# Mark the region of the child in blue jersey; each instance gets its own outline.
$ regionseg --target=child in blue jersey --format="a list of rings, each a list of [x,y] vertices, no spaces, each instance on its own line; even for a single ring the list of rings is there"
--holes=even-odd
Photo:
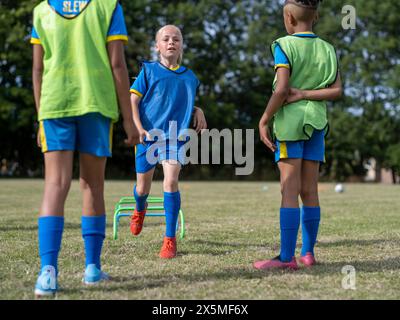
[[[125,62],[123,42],[127,42],[127,34],[122,9],[116,0],[104,1],[72,1],[50,0],[42,2],[35,8],[31,42],[33,46],[33,82],[35,102],[40,122],[40,129],[38,133],[38,145],[43,151],[45,163],[45,180],[44,193],[38,221],[39,251],[41,263],[41,270],[35,286],[35,296],[54,295],[57,291],[58,259],[64,226],[64,205],[71,184],[74,150],[79,151],[80,176],[80,185],[83,198],[82,209],[82,235],[84,242],[86,259],[83,282],[87,284],[95,284],[109,277],[101,269],[100,257],[105,236],[106,222],[104,198],[104,179],[106,159],[111,156],[111,148],[113,123],[118,117],[118,103],[123,119],[123,125],[128,138],[124,142],[131,147],[138,142],[138,133],[133,122],[128,93],[129,85],[128,73]],[[91,78],[93,71],[105,76],[100,80]],[[54,88],[62,87],[66,90],[50,90],[54,82]],[[54,70],[58,71],[49,78],[49,73]],[[87,52],[96,53],[95,57]],[[105,15],[110,17],[106,22]],[[72,47],[77,50],[68,51]]]
[[[297,237],[300,221],[302,226],[302,245],[300,263],[308,267],[313,266],[316,262],[314,254],[314,246],[316,242],[320,220],[320,210],[318,194],[319,163],[324,162],[325,146],[324,142],[325,130],[328,126],[326,115],[326,105],[318,101],[336,100],[341,97],[342,91],[340,77],[337,66],[337,60],[333,47],[329,44],[316,36],[312,31],[313,24],[317,18],[317,10],[320,0],[286,0],[284,7],[284,24],[289,35],[275,41],[272,47],[275,60],[276,80],[274,91],[269,101],[266,109],[259,123],[260,137],[264,144],[275,153],[275,159],[280,169],[282,198],[280,212],[281,246],[280,254],[276,258],[258,261],[253,264],[256,269],[265,270],[274,268],[297,269],[298,265],[295,256]],[[268,129],[268,122],[274,118],[274,135],[280,134],[283,138],[278,138],[273,142]],[[303,203],[302,211],[299,207],[299,195]],[[312,127],[311,136],[305,131]],[[284,51],[280,44],[286,46]],[[293,83],[298,87],[292,89]]]
[[[146,200],[149,193],[156,164],[147,160],[148,152],[154,143],[148,131],[155,129],[162,130],[165,134],[165,147],[156,149],[154,154],[162,164],[164,173],[164,204],[166,219],[166,232],[160,254],[161,258],[174,258],[176,254],[176,240],[175,235],[178,216],[181,204],[180,193],[178,189],[178,180],[183,158],[178,153],[183,143],[170,135],[169,125],[171,121],[175,121],[177,132],[187,129],[193,116],[196,132],[206,128],[206,122],[202,110],[194,106],[197,89],[199,85],[199,81],[191,70],[180,65],[182,58],[183,38],[180,30],[176,26],[168,25],[161,28],[156,34],[156,49],[159,54],[159,62],[144,62],[140,73],[131,88],[131,101],[134,121],[138,129],[141,143],[136,148],[136,161],[137,183],[133,190],[136,201],[136,208],[131,220],[131,232],[135,235],[141,233],[147,205]]]

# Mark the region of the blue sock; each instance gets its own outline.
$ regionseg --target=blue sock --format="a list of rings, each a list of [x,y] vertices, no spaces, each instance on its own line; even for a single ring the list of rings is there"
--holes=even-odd
[[[46,216],[44,217],[39,217],[38,222],[39,253],[41,261],[41,270],[44,266],[49,265],[53,266],[58,273],[58,263],[57,265],[58,256],[61,246],[62,235],[64,227],[64,217],[54,216]]]
[[[290,262],[295,253],[298,231],[300,223],[300,208],[280,208],[280,218],[281,240],[281,248],[280,257],[281,261],[286,262]]]
[[[135,184],[133,191],[134,197],[136,201],[136,207],[137,211],[141,211],[145,210],[146,201],[148,196],[148,193],[147,195],[139,196],[136,191],[136,186]]]
[[[101,269],[101,265],[100,260],[103,242],[105,237],[106,219],[106,214],[101,216],[82,216],[82,236],[84,240],[86,257],[85,262],[86,267],[90,264],[96,264],[97,269]]]
[[[180,193],[179,191],[171,193],[167,192],[164,192],[164,204],[166,219],[166,236],[169,237],[175,237],[176,231],[176,226],[180,209],[181,202]]]
[[[302,225],[302,246],[301,255],[304,256],[307,252],[311,252],[314,256],[314,247],[316,242],[318,231],[320,220],[320,207],[311,207],[303,206],[301,219]]]

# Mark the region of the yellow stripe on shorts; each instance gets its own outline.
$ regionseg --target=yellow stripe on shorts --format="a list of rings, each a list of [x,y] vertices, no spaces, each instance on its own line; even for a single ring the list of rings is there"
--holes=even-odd
[[[111,154],[112,152],[112,148],[113,132],[113,123],[110,123],[109,139],[109,150]]]
[[[44,153],[48,151],[47,143],[45,133],[43,122],[44,121],[40,121],[39,126],[39,130],[41,146],[42,152]]]
[[[288,155],[286,142],[281,142],[280,145],[280,159],[284,159],[288,158]]]

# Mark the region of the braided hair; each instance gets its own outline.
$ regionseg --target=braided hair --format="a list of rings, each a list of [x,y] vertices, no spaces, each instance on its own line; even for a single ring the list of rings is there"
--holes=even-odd
[[[317,9],[319,5],[320,2],[322,2],[322,0],[286,0],[285,3],[285,5],[290,3],[301,7],[312,9]]]

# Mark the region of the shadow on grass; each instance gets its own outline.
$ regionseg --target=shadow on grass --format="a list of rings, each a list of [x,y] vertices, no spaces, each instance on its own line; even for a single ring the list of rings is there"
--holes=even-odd
[[[373,261],[375,260],[362,260],[364,261],[352,260],[350,259],[346,261],[335,262],[321,263],[316,266],[311,270],[309,270],[311,274],[341,273],[342,268],[347,265],[353,266],[357,272],[372,273],[376,272],[395,271],[400,271],[400,257],[389,257],[389,258]]]
[[[223,256],[235,252],[239,252],[243,250],[250,249],[254,251],[254,249],[268,249],[275,252],[279,252],[280,248],[280,244],[267,244],[253,243],[225,242],[211,241],[197,239],[190,242],[198,245],[190,249],[190,251],[184,250],[179,250],[179,255],[200,255]],[[400,246],[400,239],[381,239],[361,240],[343,239],[343,240],[328,242],[318,242],[316,247],[318,248],[342,246],[348,247],[359,246],[366,246],[381,245],[383,244],[393,246]],[[296,249],[301,249],[301,242],[297,242]]]
[[[219,256],[219,255],[223,256],[235,252],[239,252],[250,248],[254,249],[254,247],[261,249],[267,247],[259,243],[257,244],[246,243],[230,242],[223,242],[211,241],[197,239],[190,242],[196,244],[195,249],[193,248],[189,251],[179,250],[179,254],[186,255],[190,254],[193,255],[199,254],[206,255]]]
[[[359,246],[369,246],[385,244],[390,245],[396,246],[400,246],[400,239],[396,239],[390,238],[392,239],[344,239],[332,241],[319,241],[317,244],[318,247],[335,247],[344,246],[348,247]]]
[[[290,274],[297,277],[304,275],[313,276],[336,275],[343,278],[342,269],[344,266],[349,265],[355,266],[356,272],[370,273],[371,272],[396,271],[400,270],[400,256],[386,259],[375,261],[366,260],[364,261],[340,261],[328,263],[321,263],[311,268],[307,268],[301,267],[298,271],[278,270],[261,271],[253,269],[251,265],[252,261],[246,266],[223,269],[217,272],[206,272],[189,274],[147,275],[141,276],[135,275],[113,276],[111,280],[98,286],[89,286],[73,288],[67,288],[62,291],[67,294],[81,293],[86,291],[93,292],[97,291],[102,292],[124,291],[127,295],[131,291],[137,291],[155,288],[160,288],[171,285],[171,280],[175,283],[182,282],[188,285],[198,282],[211,281],[244,280],[260,280],[273,275],[274,279]]]
[[[392,239],[344,239],[332,241],[317,241],[316,248],[344,247],[367,246],[373,246],[375,245],[380,246],[384,245],[388,246],[399,247],[400,245],[400,239],[396,239],[390,238]],[[266,244],[262,247],[267,247],[274,251],[280,251],[280,243],[270,245]],[[297,242],[296,247],[297,249],[301,249],[302,245],[301,240]]]
[[[222,247],[229,247],[246,249],[248,247],[257,247],[264,248],[266,245],[258,243],[257,244],[247,243],[243,243],[225,242],[221,242],[204,240],[196,239],[197,240],[192,240],[191,242],[199,244],[207,245],[211,246]]]
[[[12,231],[38,231],[38,226],[36,221],[34,224],[31,223],[23,225],[20,224],[8,226],[9,225],[1,225],[0,227],[0,231],[5,231],[3,232]],[[64,229],[81,229],[81,224],[79,223],[65,223],[64,225]],[[21,223],[20,219],[17,223]]]
[[[92,292],[97,291],[102,292],[125,291],[137,291],[152,288],[161,288],[165,286],[170,286],[172,280],[174,283],[181,282],[186,282],[189,286],[191,283],[216,280],[243,279],[262,279],[266,274],[247,269],[235,268],[212,273],[190,274],[158,275],[136,276],[138,275],[114,276],[106,283],[104,283],[99,286],[90,286],[75,288],[65,288],[62,292],[69,294],[78,293],[84,291],[88,291]],[[276,273],[284,274],[282,271],[277,270]]]

